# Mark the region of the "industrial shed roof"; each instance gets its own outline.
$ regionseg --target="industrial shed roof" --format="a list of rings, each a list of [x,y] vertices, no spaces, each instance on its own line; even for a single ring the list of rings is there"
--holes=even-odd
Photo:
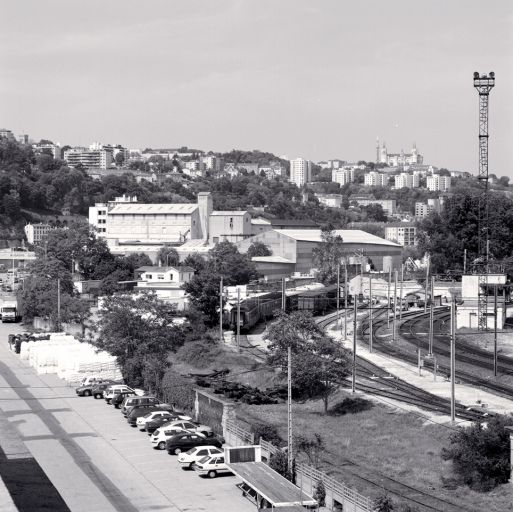
[[[117,204],[109,211],[108,215],[125,214],[133,215],[142,214],[192,214],[198,207],[198,205],[193,203],[189,204],[145,204],[133,203],[131,204]]]
[[[351,244],[385,245],[386,246],[402,248],[400,244],[384,239],[361,230],[335,230],[335,234],[341,236],[344,243]],[[321,229],[276,229],[275,231],[278,233],[298,241],[317,242],[321,242]]]

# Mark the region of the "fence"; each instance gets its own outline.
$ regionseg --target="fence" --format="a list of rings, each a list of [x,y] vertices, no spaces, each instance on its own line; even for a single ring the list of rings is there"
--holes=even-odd
[[[266,461],[267,462],[269,462],[271,456],[279,451],[279,449],[271,443],[266,441],[265,440],[261,438],[260,440],[260,444],[262,451],[262,459]]]
[[[239,446],[254,445],[254,434],[244,429],[235,423],[233,420],[230,419],[226,422],[224,435],[226,443],[231,446]]]
[[[345,512],[373,512],[374,508],[373,503],[371,499],[360,494],[356,491],[323,472],[307,464],[299,463],[296,469],[297,474],[296,479],[296,484],[301,487],[303,491],[311,495],[315,494],[315,488],[319,480],[323,482],[326,492],[326,506],[332,510],[342,510]]]

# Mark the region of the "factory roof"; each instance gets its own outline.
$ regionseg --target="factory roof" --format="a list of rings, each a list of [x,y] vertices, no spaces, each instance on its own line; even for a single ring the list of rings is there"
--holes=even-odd
[[[292,264],[295,263],[291,260],[280,256],[276,256],[270,255],[272,256],[255,256],[251,258],[253,262],[275,263],[288,263]]]
[[[243,211],[237,210],[235,211],[212,211],[211,216],[241,216],[245,215],[248,211]]]
[[[384,245],[398,248],[402,247],[400,244],[384,239],[361,230],[335,230],[334,233],[342,237],[344,243],[349,244],[364,244]],[[314,242],[321,242],[321,229],[276,229],[275,231],[280,234],[299,241]]]
[[[194,203],[188,204],[151,204],[129,203],[127,204],[116,204],[109,212],[109,216],[115,214],[192,214],[198,207],[198,205]]]
[[[193,239],[187,241],[176,249],[179,253],[184,252],[189,252],[206,253],[215,246],[208,243],[209,242],[202,239]]]

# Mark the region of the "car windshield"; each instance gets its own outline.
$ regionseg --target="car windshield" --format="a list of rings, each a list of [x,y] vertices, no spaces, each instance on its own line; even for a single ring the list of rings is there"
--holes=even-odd
[[[201,464],[203,464],[207,462],[210,458],[210,456],[205,456],[201,458],[198,462]]]
[[[192,448],[186,452],[189,455],[193,455],[197,450],[197,448],[195,447],[193,448]]]
[[[144,415],[143,418],[149,418],[150,417],[152,413],[148,413]]]

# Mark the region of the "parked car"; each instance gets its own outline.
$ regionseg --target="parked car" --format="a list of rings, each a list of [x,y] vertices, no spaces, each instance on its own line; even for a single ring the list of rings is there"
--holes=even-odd
[[[223,455],[213,456],[206,456],[196,463],[193,464],[193,469],[201,476],[207,476],[210,478],[215,478],[219,474],[233,474],[228,467],[225,462],[224,453]]]
[[[104,393],[106,389],[112,385],[114,384],[112,383],[107,382],[104,382],[93,385],[92,390],[92,395],[95,399],[99,399],[104,397]]]
[[[146,426],[145,429],[149,436],[156,430],[161,427],[170,423],[173,421],[182,420],[192,420],[191,417],[175,411],[170,412],[171,417],[166,418],[164,417],[156,418],[146,422]]]
[[[126,385],[110,385],[104,392],[104,398],[109,405],[110,402],[115,393],[125,391],[131,391],[140,396],[144,394],[144,390],[133,389]]]
[[[171,437],[166,440],[166,449],[169,454],[178,454],[184,451],[187,451],[194,447],[210,445],[221,448],[222,442],[220,438],[214,436],[212,437],[207,437],[197,432],[185,432],[183,433],[177,434]]]
[[[166,444],[167,440],[176,435],[187,432],[182,429],[178,427],[161,427],[154,431],[151,436],[150,440],[154,448],[161,450],[166,449]]]
[[[179,463],[182,467],[182,469],[193,469],[193,464],[199,462],[203,457],[208,456],[215,456],[224,455],[224,451],[221,449],[212,445],[205,446],[197,446],[185,452],[180,453],[177,459]]]
[[[102,384],[106,384],[106,387],[117,383],[112,380],[103,380],[99,379],[98,381],[91,380],[87,383],[83,383],[75,389],[77,396],[93,396],[93,388],[98,385]]]
[[[134,396],[132,397],[128,397],[123,403],[121,407],[121,413],[125,416],[129,413],[131,408],[137,405],[144,405],[148,404],[157,405],[161,403],[160,400],[153,396]]]
[[[178,420],[170,423],[169,426],[176,426],[182,428],[183,430],[187,430],[193,432],[198,432],[206,436],[213,435],[213,431],[211,427],[199,423],[191,420],[188,421],[184,420]]]
[[[167,410],[163,404],[155,405],[148,404],[144,405],[136,406],[127,416],[127,421],[130,425],[134,427],[136,426],[137,418],[143,416],[149,412],[158,411],[162,411]],[[170,408],[172,406],[166,406]]]
[[[157,419],[160,418],[164,420],[170,421],[170,418],[173,418],[172,413],[168,411],[152,411],[142,416],[138,417],[136,421],[136,426],[140,431],[144,431],[146,428],[146,424],[153,419]]]
[[[136,396],[134,391],[119,391],[121,392],[116,392],[113,396],[111,400],[111,405],[118,409],[122,406],[122,404],[125,400],[126,399],[131,397]]]

